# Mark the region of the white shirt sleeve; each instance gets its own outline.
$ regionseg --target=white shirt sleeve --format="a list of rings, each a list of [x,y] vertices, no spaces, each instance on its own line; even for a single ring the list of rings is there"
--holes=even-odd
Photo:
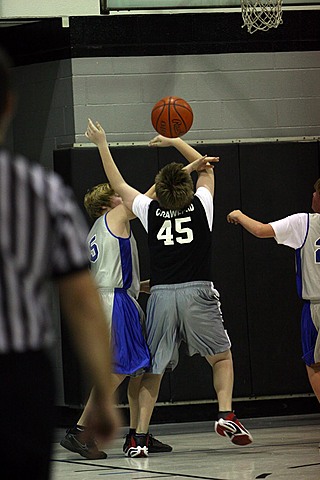
[[[142,194],[138,194],[134,199],[132,206],[132,212],[139,218],[145,229],[148,233],[148,214],[149,206],[152,200],[152,199]]]
[[[308,213],[299,213],[287,217],[277,221],[269,223],[273,229],[275,233],[275,239],[278,244],[282,244],[290,247],[295,249],[299,248],[303,245],[307,233],[308,223]]]
[[[209,190],[205,187],[199,187],[196,192],[195,194],[200,200],[205,210],[207,218],[210,231],[212,231],[213,221],[213,199],[212,195]]]

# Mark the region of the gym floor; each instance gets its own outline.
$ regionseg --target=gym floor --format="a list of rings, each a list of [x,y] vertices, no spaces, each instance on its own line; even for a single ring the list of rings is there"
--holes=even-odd
[[[249,446],[237,447],[228,440],[218,436],[213,430],[212,422],[198,422],[152,425],[151,432],[158,439],[173,446],[172,453],[153,454],[146,458],[126,458],[122,452],[123,438],[128,428],[122,428],[112,445],[106,451],[109,457],[104,460],[88,460],[66,450],[58,444],[66,431],[59,428],[56,432],[52,456],[52,480],[93,480],[103,476],[119,480],[167,479],[188,480],[193,479],[216,480],[247,480],[267,478],[271,480],[320,480],[320,414],[312,414],[250,419],[242,420],[253,436],[254,442]]]

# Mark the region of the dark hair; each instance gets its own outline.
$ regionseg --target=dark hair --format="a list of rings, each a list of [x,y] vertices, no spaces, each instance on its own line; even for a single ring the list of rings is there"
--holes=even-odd
[[[155,179],[155,189],[157,198],[161,207],[167,209],[181,210],[187,208],[192,202],[194,194],[194,186],[190,175],[184,169],[184,165],[179,163],[170,163],[160,170]]]
[[[11,75],[10,68],[12,65],[11,61],[5,51],[0,47],[0,117],[1,119],[5,111],[7,104],[8,94],[12,87],[11,80]]]

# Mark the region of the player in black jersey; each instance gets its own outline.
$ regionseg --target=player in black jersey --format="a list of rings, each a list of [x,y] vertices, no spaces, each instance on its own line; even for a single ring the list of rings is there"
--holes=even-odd
[[[155,181],[155,189],[157,200],[152,200],[127,184],[116,167],[109,150],[104,130],[99,123],[94,124],[90,119],[86,135],[95,137],[106,173],[112,186],[121,196],[126,206],[139,218],[147,232],[150,258],[150,273],[151,295],[147,305],[147,341],[151,352],[152,362],[150,373],[145,374],[141,384],[139,399],[141,413],[136,432],[127,450],[127,456],[148,456],[148,428],[154,406],[157,399],[163,373],[168,368],[174,369],[178,362],[178,349],[181,341],[185,341],[189,356],[197,353],[206,358],[213,370],[213,383],[217,396],[219,407],[218,419],[215,423],[215,430],[219,435],[230,438],[235,445],[245,445],[252,442],[252,437],[239,421],[232,410],[233,370],[230,340],[224,328],[220,307],[219,294],[212,284],[209,258],[212,246],[214,179],[212,163],[218,161],[218,157],[203,157],[192,147],[179,138],[173,139],[158,136],[150,142],[150,146],[174,146],[188,160],[189,165],[173,163],[166,165],[157,175]],[[197,170],[198,176],[195,193],[190,173]]]

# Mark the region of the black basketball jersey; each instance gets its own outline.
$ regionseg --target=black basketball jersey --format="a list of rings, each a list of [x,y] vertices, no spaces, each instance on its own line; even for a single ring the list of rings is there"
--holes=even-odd
[[[150,279],[151,285],[169,284],[211,280],[211,270],[210,266],[212,237],[205,210],[199,198],[195,196],[190,206],[184,210],[172,210],[162,209],[156,199],[150,203],[148,214],[148,243],[149,247],[151,272]]]

